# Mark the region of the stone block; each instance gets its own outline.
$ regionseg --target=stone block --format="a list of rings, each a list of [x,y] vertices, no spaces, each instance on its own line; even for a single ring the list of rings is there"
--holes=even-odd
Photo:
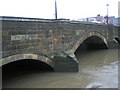
[[[75,59],[63,53],[59,53],[59,54],[54,56],[55,64],[55,71],[58,72],[78,72],[78,62],[75,61],[77,60],[73,60]]]

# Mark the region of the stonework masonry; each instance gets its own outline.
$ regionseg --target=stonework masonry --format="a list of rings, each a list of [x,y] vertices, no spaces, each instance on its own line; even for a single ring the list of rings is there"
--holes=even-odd
[[[0,17],[0,46],[1,44],[0,51],[1,55],[0,62],[2,62],[2,65],[18,60],[25,59],[33,59],[42,61],[48,64],[56,70],[54,71],[78,71],[78,63],[74,53],[83,41],[88,38],[92,36],[96,36],[102,39],[108,48],[117,48],[118,44],[119,44],[115,39],[117,36],[119,40],[120,39],[120,35],[118,35],[118,29],[119,27],[111,25],[108,25],[88,23],[78,22],[66,20],[47,20],[41,19],[43,20],[28,18],[30,19],[20,18],[16,18],[4,17]]]

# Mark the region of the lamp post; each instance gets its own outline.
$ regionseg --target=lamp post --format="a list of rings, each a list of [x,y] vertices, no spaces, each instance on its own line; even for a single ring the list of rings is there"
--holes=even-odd
[[[108,12],[109,4],[106,5],[107,9],[107,19],[106,23],[108,24],[109,19]]]
[[[57,4],[56,0],[55,1],[55,19],[57,19]]]

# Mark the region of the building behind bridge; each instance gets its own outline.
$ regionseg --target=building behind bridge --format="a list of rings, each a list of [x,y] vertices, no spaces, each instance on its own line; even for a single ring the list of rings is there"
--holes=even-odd
[[[107,24],[107,16],[105,16],[105,17],[100,15],[99,13],[96,17],[91,17],[78,19],[81,21],[88,22],[98,23]],[[120,26],[120,18],[119,17],[117,18],[114,16],[109,16],[108,19],[108,23],[111,24],[115,25],[116,26]]]

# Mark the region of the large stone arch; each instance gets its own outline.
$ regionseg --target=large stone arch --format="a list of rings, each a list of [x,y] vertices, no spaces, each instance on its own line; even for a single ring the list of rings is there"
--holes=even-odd
[[[42,55],[32,54],[16,54],[18,55],[14,55],[7,57],[1,59],[3,60],[0,60],[1,62],[1,66],[5,65],[9,63],[21,60],[31,59],[34,60],[38,60],[47,64],[52,68],[54,69],[54,61],[51,59],[47,57]]]
[[[97,32],[90,32],[88,33],[87,33],[81,37],[80,38],[74,46],[73,46],[72,50],[74,53],[77,49],[82,43],[82,42],[88,38],[93,37],[91,36],[96,36],[100,38],[101,40],[102,38],[102,40],[108,48],[108,43],[106,38],[101,34]]]

